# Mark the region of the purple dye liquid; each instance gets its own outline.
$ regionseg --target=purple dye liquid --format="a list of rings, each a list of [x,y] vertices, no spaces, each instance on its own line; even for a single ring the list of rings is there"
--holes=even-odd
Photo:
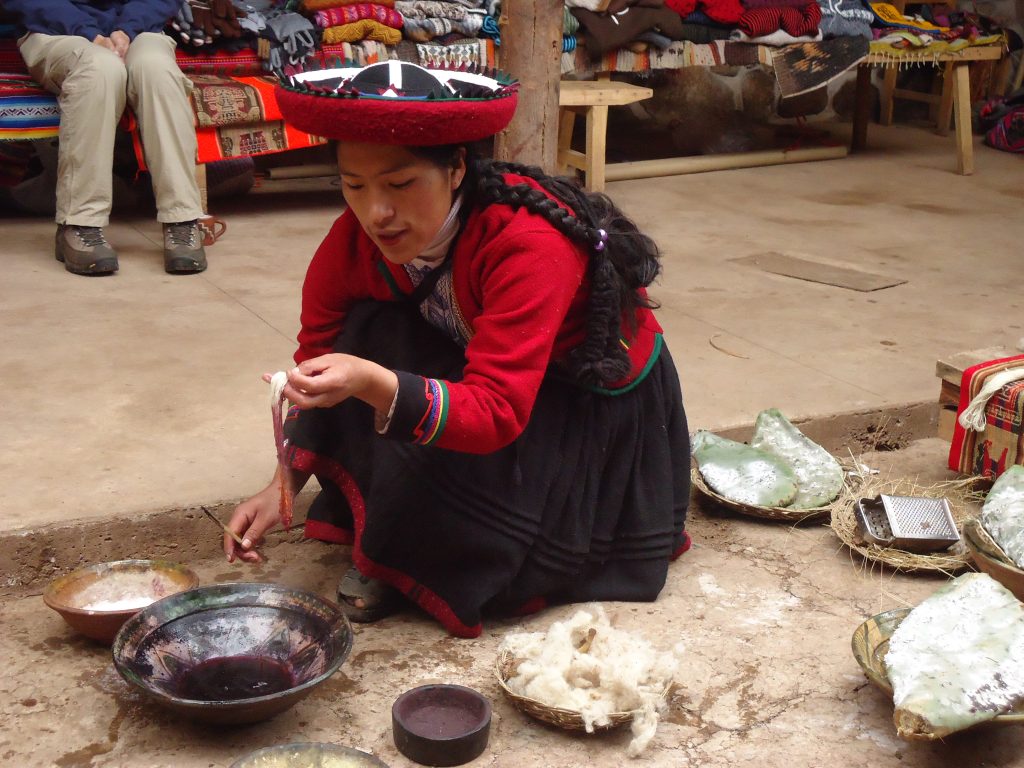
[[[473,730],[479,723],[479,717],[461,707],[432,704],[420,707],[408,713],[405,718],[406,727],[412,732],[418,735],[435,739],[442,738],[446,739],[464,735]]]
[[[185,699],[205,701],[228,701],[252,698],[282,692],[295,686],[289,667],[270,657],[235,656],[210,659],[182,673],[175,686],[177,695]]]

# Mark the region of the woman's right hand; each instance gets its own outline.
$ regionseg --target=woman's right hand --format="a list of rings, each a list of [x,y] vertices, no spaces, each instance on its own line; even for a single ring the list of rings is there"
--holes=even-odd
[[[263,558],[253,549],[263,541],[264,534],[280,522],[280,486],[276,474],[274,481],[265,489],[246,501],[237,506],[228,524],[228,528],[239,536],[242,540],[241,546],[226,532],[223,538],[223,548],[229,562],[234,562],[236,557],[248,562],[258,562]]]

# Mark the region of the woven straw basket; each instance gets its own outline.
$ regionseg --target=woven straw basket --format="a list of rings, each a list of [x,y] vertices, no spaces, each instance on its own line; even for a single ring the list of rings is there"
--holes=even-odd
[[[541,721],[566,730],[579,731],[587,731],[581,712],[550,706],[532,698],[515,693],[508,685],[507,681],[514,675],[519,662],[508,649],[503,649],[499,654],[496,665],[496,675],[501,688],[519,710]],[[609,723],[602,725],[594,725],[594,732],[608,731],[631,722],[634,717],[634,712],[617,712],[609,714]],[[671,683],[662,694],[663,698],[668,696],[672,688]]]
[[[768,507],[735,501],[722,496],[710,488],[697,468],[691,468],[691,479],[693,487],[700,493],[716,503],[733,511],[749,516],[778,521],[785,521],[793,523],[816,520],[827,516],[831,513],[832,505],[807,509],[800,509],[777,507]]]
[[[860,542],[857,532],[855,506],[859,498],[872,498],[880,494],[947,499],[957,530],[962,530],[965,521],[976,513],[973,508],[977,505],[977,492],[978,478],[944,481],[924,486],[910,479],[873,477],[855,489],[847,488],[834,505],[830,525],[836,535],[845,545],[868,561],[881,563],[897,570],[908,572],[929,571],[951,574],[970,568],[970,555],[963,541],[944,551],[931,553],[917,553]]]

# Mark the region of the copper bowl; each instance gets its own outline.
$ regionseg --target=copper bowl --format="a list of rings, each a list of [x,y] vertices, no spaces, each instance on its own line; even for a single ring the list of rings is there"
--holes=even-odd
[[[73,629],[88,637],[107,644],[111,643],[120,628],[129,618],[157,600],[198,586],[199,578],[194,572],[180,564],[156,560],[121,560],[84,567],[51,582],[42,595],[47,606],[58,612]]]

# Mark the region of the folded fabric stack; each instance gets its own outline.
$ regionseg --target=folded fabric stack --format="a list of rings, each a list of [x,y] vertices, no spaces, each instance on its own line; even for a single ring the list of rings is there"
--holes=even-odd
[[[822,16],[821,9],[815,0],[747,0],[743,0],[745,9],[732,36],[736,40],[760,44],[782,45],[823,39],[819,27]]]
[[[401,14],[405,21],[404,33],[406,38],[418,42],[430,42],[453,34],[465,38],[474,38],[481,34],[487,14],[481,5],[459,2],[450,2],[443,0],[397,0],[395,7]]]
[[[844,36],[872,37],[871,26],[874,16],[862,0],[818,0],[822,18],[819,27],[825,38]]]
[[[621,7],[614,11],[610,5],[606,10],[597,12],[579,7],[571,7],[571,12],[579,23],[585,50],[590,57],[596,58],[616,48],[628,48],[636,52],[644,52],[651,43],[657,48],[665,48],[673,41],[683,40],[685,31],[682,19],[679,14],[664,6],[661,0],[616,0]],[[570,4],[580,0],[569,0]],[[634,1],[634,5],[624,4]]]
[[[394,46],[402,39],[402,16],[394,10],[394,0],[374,0],[370,2],[363,0],[302,0],[301,9],[320,33],[324,44],[354,43],[367,40]]]
[[[365,40],[380,42],[386,45],[396,45],[402,38],[401,29],[403,25],[403,18],[394,8],[394,0],[376,0],[372,2],[345,0],[303,0],[302,6],[318,29],[322,30],[322,39],[325,44],[353,43]]]
[[[577,38],[576,34],[580,26],[579,22],[573,14],[568,6],[563,6],[563,41],[562,50],[564,54],[575,50],[577,46]]]
[[[940,20],[951,26],[942,26],[920,16],[911,16],[900,13],[893,5],[883,2],[868,2],[873,18],[871,51],[899,58],[954,52],[970,46],[980,45],[1003,44],[1005,40],[1005,33],[989,19],[971,13],[952,12]]]
[[[667,51],[673,42],[686,41],[701,43],[727,39],[744,11],[738,0],[566,0],[567,9],[580,25],[581,44],[591,58],[598,58],[615,49],[626,49],[634,53],[642,53],[648,50]],[[572,52],[576,45],[564,37],[563,52]],[[573,34],[566,25],[562,34],[567,36]]]
[[[739,0],[665,0],[665,5],[676,12],[682,17],[686,18],[696,11],[700,11],[713,22],[733,26],[738,22],[743,13],[744,9]]]

